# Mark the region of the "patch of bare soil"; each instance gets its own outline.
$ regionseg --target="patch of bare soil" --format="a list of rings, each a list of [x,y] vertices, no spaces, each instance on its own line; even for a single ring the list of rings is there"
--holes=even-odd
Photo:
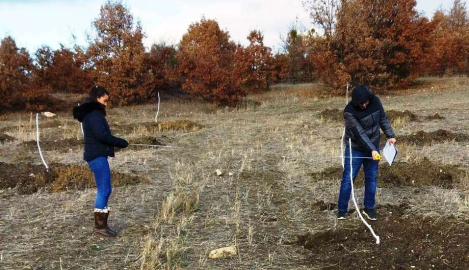
[[[380,219],[372,223],[373,228],[381,239],[381,243],[377,245],[367,228],[356,219],[343,221],[337,229],[297,235],[297,244],[311,251],[310,262],[312,266],[321,266],[321,269],[449,269],[469,269],[469,259],[468,255],[469,245],[469,224],[451,219],[441,219],[425,218],[417,216],[404,216],[402,207],[392,207],[388,206],[377,210]],[[352,222],[358,224],[350,227]]]
[[[428,145],[434,143],[438,143],[450,141],[454,141],[458,142],[469,141],[469,135],[464,134],[460,133],[455,133],[445,130],[440,129],[432,132],[419,131],[411,135],[398,136],[399,143],[403,143],[419,145]]]
[[[178,131],[183,131],[187,132],[200,130],[203,126],[195,122],[188,120],[174,120],[172,121],[168,121],[159,123],[158,126],[159,131],[169,130]]]
[[[378,177],[378,185],[381,187],[408,186],[436,186],[444,188],[455,188],[457,185],[465,175],[465,171],[453,165],[439,165],[434,163],[427,159],[424,159],[415,163],[396,162],[391,166],[383,163],[380,165]],[[331,167],[321,172],[312,174],[313,180],[342,179],[343,171],[341,167]],[[357,186],[363,186],[364,180],[363,170],[361,170],[355,181]]]
[[[86,166],[71,165],[55,164],[51,164],[49,172],[41,165],[36,165],[25,163],[11,164],[0,162],[0,189],[15,188],[16,186],[19,194],[31,194],[41,190],[52,192],[58,192],[70,190],[82,190],[88,188],[95,187],[95,181],[92,171]],[[111,175],[113,187],[131,185],[135,185],[141,183],[148,183],[148,179],[112,171]]]
[[[11,142],[15,140],[16,139],[8,135],[4,134],[0,134],[0,143],[2,143]]]
[[[130,143],[135,144],[143,144],[160,146],[164,146],[166,144],[164,144],[156,138],[155,137],[147,136],[146,137],[142,137],[134,139],[131,140]]]
[[[83,145],[83,140],[79,140],[72,138],[70,139],[58,140],[50,141],[48,140],[40,141],[41,150],[44,151],[57,151],[63,153],[69,152],[70,150],[74,150],[78,148]],[[37,151],[37,142],[35,141],[26,141],[28,142],[23,142],[20,146],[22,147],[24,151]]]
[[[126,125],[114,125],[110,128],[115,132],[121,134],[128,134],[134,132],[142,132],[155,133],[168,130],[175,131],[182,131],[187,132],[200,130],[203,126],[199,124],[189,120],[172,120],[174,121],[159,122],[161,123],[150,122],[138,123]]]
[[[441,120],[446,119],[437,113],[433,115],[423,116],[419,116],[408,110],[403,111],[389,110],[385,113],[391,122],[399,118],[406,119],[413,122],[431,120]],[[319,113],[325,119],[329,121],[343,121],[343,111],[338,109],[326,109]]]
[[[343,111],[342,111],[338,109],[326,109],[322,111],[321,110],[320,114],[322,118],[327,120],[330,121],[343,121],[344,119],[343,115]]]

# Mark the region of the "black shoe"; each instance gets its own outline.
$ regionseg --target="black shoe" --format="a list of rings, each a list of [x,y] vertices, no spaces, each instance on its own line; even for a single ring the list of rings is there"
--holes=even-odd
[[[348,213],[344,212],[338,212],[337,217],[338,220],[342,220],[346,219],[346,214]]]
[[[362,212],[368,219],[374,221],[378,219],[376,218],[378,218],[376,213],[374,209],[364,209]]]

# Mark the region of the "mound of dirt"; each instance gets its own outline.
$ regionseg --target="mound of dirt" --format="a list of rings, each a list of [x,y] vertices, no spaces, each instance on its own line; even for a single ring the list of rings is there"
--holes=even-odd
[[[387,112],[386,110],[386,115],[390,121],[392,121],[398,118],[406,118],[410,121],[418,121],[419,119],[419,117],[415,114],[408,110],[403,111],[389,110]]]
[[[379,219],[371,224],[381,239],[381,243],[377,246],[368,229],[356,220],[349,220],[343,221],[342,226],[335,230],[329,230],[303,234],[297,236],[297,244],[311,251],[310,263],[314,266],[321,266],[321,269],[448,269],[469,269],[468,251],[469,243],[469,238],[464,236],[469,235],[469,225],[455,220],[425,218],[413,216],[407,218],[402,215],[403,211],[397,207],[385,207],[378,210]],[[358,224],[353,226],[351,222]]]
[[[78,148],[83,145],[83,140],[71,139],[66,139],[64,140],[59,140],[51,141],[43,140],[45,141],[40,141],[41,150],[44,151],[57,151],[63,153],[65,153]],[[37,142],[35,141],[26,141],[28,142],[23,142],[21,145],[25,151],[37,151]]]
[[[15,140],[16,139],[8,135],[4,134],[0,134],[0,143],[2,143],[11,142]]]
[[[155,133],[168,130],[177,131],[183,131],[187,132],[200,130],[203,126],[199,124],[188,120],[172,120],[174,121],[159,122],[161,123],[150,122],[138,123],[126,125],[115,125],[110,128],[117,134],[142,133]]]
[[[175,131],[179,131],[181,130],[187,132],[192,131],[196,131],[201,129],[203,126],[199,124],[189,120],[172,120],[174,121],[170,121],[159,123],[158,126],[159,131],[170,130]]]
[[[433,115],[425,116],[419,116],[408,110],[403,111],[389,110],[385,112],[390,122],[399,118],[404,119],[408,121],[412,121],[417,122],[415,121],[430,120],[440,120],[445,118],[437,113]],[[327,109],[319,113],[323,118],[329,121],[343,121],[343,111],[338,109]]]
[[[321,117],[326,120],[329,121],[343,121],[344,119],[343,115],[343,111],[336,109],[326,109],[321,112],[320,113]]]
[[[466,172],[453,165],[439,165],[432,162],[427,159],[424,159],[416,163],[396,162],[391,166],[381,163],[379,170],[378,180],[378,186],[383,187],[406,186],[436,186],[446,188],[453,188],[462,180]],[[336,181],[342,179],[342,175],[343,171],[341,167],[331,167],[321,172],[312,174],[313,180],[334,180]],[[364,180],[363,170],[361,170],[355,181],[356,186],[363,186]]]
[[[136,139],[132,139],[130,143],[135,144],[140,144],[157,145],[164,146],[164,144],[156,139],[155,137],[151,137],[147,136],[148,137],[141,137]]]
[[[321,200],[322,201],[316,201],[316,202],[312,204],[312,210],[327,211],[325,210],[331,211],[329,210],[334,210],[337,206],[337,204],[333,203],[325,203],[325,202]]]
[[[469,141],[469,135],[464,134],[460,133],[455,133],[445,130],[440,129],[432,132],[428,132],[420,131],[414,134],[410,135],[399,136],[398,139],[400,143],[414,144],[420,146],[425,145],[429,145],[433,143],[440,143],[450,141],[454,141],[458,142]]]
[[[80,190],[95,187],[95,181],[92,171],[86,166],[55,164],[50,165],[51,169],[48,173],[42,165],[36,165],[25,163],[11,164],[0,162],[0,189],[14,188],[17,187],[20,194],[31,194],[37,192],[39,189],[51,192],[58,192],[70,190]],[[114,187],[130,185],[135,185],[141,183],[148,183],[148,179],[115,172],[111,172],[112,182]]]

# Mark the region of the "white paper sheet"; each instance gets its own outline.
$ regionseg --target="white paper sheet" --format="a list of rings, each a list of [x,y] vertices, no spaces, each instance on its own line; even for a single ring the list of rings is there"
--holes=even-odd
[[[397,149],[394,145],[390,145],[389,142],[390,141],[387,141],[385,146],[383,150],[383,155],[391,167],[392,163],[393,162],[397,155]]]

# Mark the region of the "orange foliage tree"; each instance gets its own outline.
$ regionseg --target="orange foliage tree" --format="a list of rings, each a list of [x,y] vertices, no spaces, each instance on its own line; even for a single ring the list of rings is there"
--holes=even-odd
[[[228,32],[222,31],[216,21],[203,18],[200,22],[197,22],[190,25],[187,33],[183,35],[178,47],[177,57],[178,63],[178,71],[182,81],[182,86],[183,90],[191,94],[201,96],[204,100],[221,105],[235,105],[246,93],[242,88],[237,86],[236,79],[232,77],[233,71],[234,57],[237,47],[229,38]]]
[[[32,75],[33,68],[32,61],[27,51],[23,48],[18,48],[12,37],[6,37],[1,41],[0,48],[0,111],[11,109],[18,109],[29,108],[30,106],[47,97],[46,93],[35,89],[31,87]]]
[[[177,72],[176,49],[174,46],[169,46],[162,43],[160,44],[153,44],[150,49],[150,51],[146,53],[145,60],[145,70],[148,70],[148,75],[145,79],[145,84],[147,89],[151,89],[151,93],[156,93],[160,90],[166,90],[179,84],[177,76]]]
[[[87,59],[83,50],[79,47],[75,46],[74,50],[69,49],[61,45],[60,49],[53,51],[48,46],[44,46],[38,49],[35,54],[36,61],[34,73],[34,78],[35,84],[39,87],[45,87],[57,92],[84,92],[88,90],[91,85],[91,80],[89,74],[88,76],[89,71],[86,67],[87,63]]]
[[[469,74],[469,19],[465,3],[459,0],[455,0],[451,9],[448,13],[440,10],[435,13],[432,19],[432,23],[435,24],[435,30],[432,34],[433,46],[431,51],[428,55],[424,66],[423,67],[427,72],[434,75],[451,74]]]
[[[145,50],[142,41],[144,35],[141,26],[139,22],[135,23],[132,15],[126,7],[120,2],[107,1],[101,8],[99,18],[93,22],[96,33],[95,37],[88,49],[87,53],[93,64],[95,81],[109,90],[112,96],[112,101],[122,105],[141,102],[147,100],[151,93],[144,83],[147,73],[145,69]]]
[[[335,14],[336,20],[331,27],[331,34],[318,37],[314,44],[320,53],[316,53],[314,59],[316,67],[321,70],[322,77],[327,82],[337,81],[333,86],[342,88],[348,80],[353,84],[365,84],[380,87],[390,87],[407,83],[419,75],[422,62],[431,47],[430,36],[433,30],[433,25],[425,18],[420,17],[415,8],[416,0],[350,0],[348,1],[334,1],[337,12]],[[318,16],[323,19],[331,16]],[[328,8],[323,12],[331,12]]]
[[[288,74],[286,80],[293,83],[302,82],[308,82],[313,80],[312,74],[313,72],[313,67],[312,62],[310,56],[309,38],[310,32],[304,33],[300,31],[294,25],[290,30],[285,40],[283,40],[283,48],[288,59]]]
[[[273,58],[269,47],[264,46],[263,39],[264,38],[261,32],[253,29],[247,38],[250,43],[246,48],[239,46],[236,51],[234,59],[234,67],[233,76],[238,79],[237,84],[249,93],[260,92],[268,89],[271,83],[272,67]]]

